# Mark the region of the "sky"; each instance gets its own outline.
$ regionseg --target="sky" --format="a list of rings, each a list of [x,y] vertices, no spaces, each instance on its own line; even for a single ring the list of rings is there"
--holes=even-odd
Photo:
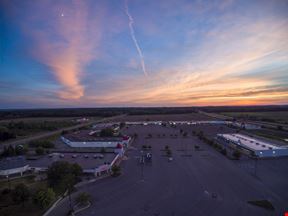
[[[160,0],[50,0],[0,0],[0,108],[32,108],[77,107],[188,106],[248,105],[288,104],[288,0]]]

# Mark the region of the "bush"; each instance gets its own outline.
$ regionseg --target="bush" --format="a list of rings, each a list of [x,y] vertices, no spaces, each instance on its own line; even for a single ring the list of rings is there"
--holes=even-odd
[[[83,206],[88,204],[90,200],[90,195],[88,193],[84,192],[80,193],[76,198],[76,202],[81,205]]]
[[[30,196],[30,192],[28,188],[25,184],[21,183],[17,185],[16,186],[14,190],[13,189],[12,197],[13,201],[17,203],[17,204],[22,203],[22,206],[24,206],[25,201],[27,201],[28,200]]]
[[[21,145],[17,145],[15,148],[15,154],[17,155],[21,155],[25,154],[28,150],[26,146]]]
[[[267,200],[254,200],[252,201],[248,201],[248,203],[254,205],[264,208],[268,210],[275,210],[274,206]]]
[[[110,137],[114,136],[114,132],[112,128],[105,128],[101,130],[100,133],[100,137]]]
[[[100,151],[100,152],[104,154],[105,152],[106,154],[106,150],[103,146]]]
[[[36,154],[39,155],[43,155],[45,152],[43,147],[37,147],[35,151]]]
[[[169,148],[166,152],[168,157],[170,157],[172,154],[172,152]]]
[[[237,159],[239,159],[241,156],[241,152],[239,150],[235,150],[233,153],[233,156]]]
[[[227,150],[226,149],[222,149],[221,152],[223,155],[227,155]]]
[[[44,140],[37,140],[29,142],[29,146],[32,147],[36,148],[38,147],[49,148],[53,148],[55,147],[54,143],[50,142],[52,141]]]
[[[5,195],[10,193],[12,191],[8,188],[4,188],[1,193],[3,194],[1,195]]]
[[[37,191],[34,195],[33,199],[35,204],[41,207],[42,208],[46,208],[52,203],[55,198],[55,193],[52,188],[48,188],[46,189],[41,189]]]
[[[112,173],[112,176],[115,177],[119,176],[121,174],[121,170],[120,166],[114,165],[113,165],[111,169]]]

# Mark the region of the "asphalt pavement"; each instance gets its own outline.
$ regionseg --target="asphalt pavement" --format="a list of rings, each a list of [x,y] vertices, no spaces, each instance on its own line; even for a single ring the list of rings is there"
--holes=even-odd
[[[158,126],[132,126],[125,132],[133,134],[137,131],[138,137],[133,144],[133,148],[126,152],[128,159],[121,163],[122,175],[116,178],[110,177],[82,187],[80,191],[87,191],[92,197],[92,203],[91,207],[77,214],[85,216],[91,215],[111,216],[115,215],[122,216],[203,216],[216,216],[231,215],[235,216],[276,215],[281,215],[288,207],[286,198],[274,192],[271,188],[266,186],[262,181],[250,175],[232,161],[222,155],[206,144],[203,143],[189,133],[187,138],[183,138],[180,134],[179,129],[169,128]],[[143,171],[139,159],[141,153],[142,145],[151,145],[153,157],[152,164],[146,163],[143,167]],[[248,204],[247,200],[263,200],[268,199],[275,207],[276,211],[269,211],[259,207]],[[69,209],[68,198],[52,211],[50,215],[66,215]],[[172,151],[173,161],[169,162],[164,149],[167,144]],[[288,188],[288,183],[282,182],[283,191]],[[195,144],[200,145],[200,152],[194,149]],[[152,138],[147,138],[147,134],[151,134]]]

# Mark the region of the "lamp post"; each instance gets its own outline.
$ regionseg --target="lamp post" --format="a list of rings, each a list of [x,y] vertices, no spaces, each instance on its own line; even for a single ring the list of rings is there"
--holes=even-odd
[[[258,158],[256,154],[254,160],[255,160],[254,169],[254,175],[257,176],[257,172],[258,162]]]
[[[141,180],[144,181],[144,163],[145,161],[142,149],[141,151],[141,157],[140,161],[141,171]]]
[[[9,192],[11,189],[11,184],[9,176],[9,173],[6,177],[8,182]]]

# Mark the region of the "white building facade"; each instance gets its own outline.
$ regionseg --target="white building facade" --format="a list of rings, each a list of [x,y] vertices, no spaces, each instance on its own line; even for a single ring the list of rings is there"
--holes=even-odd
[[[272,143],[265,141],[252,137],[241,134],[218,134],[216,140],[221,144],[225,146],[226,145],[232,145],[242,149],[247,150],[253,154],[258,157],[271,157],[288,156],[288,150],[287,146],[278,146]]]

